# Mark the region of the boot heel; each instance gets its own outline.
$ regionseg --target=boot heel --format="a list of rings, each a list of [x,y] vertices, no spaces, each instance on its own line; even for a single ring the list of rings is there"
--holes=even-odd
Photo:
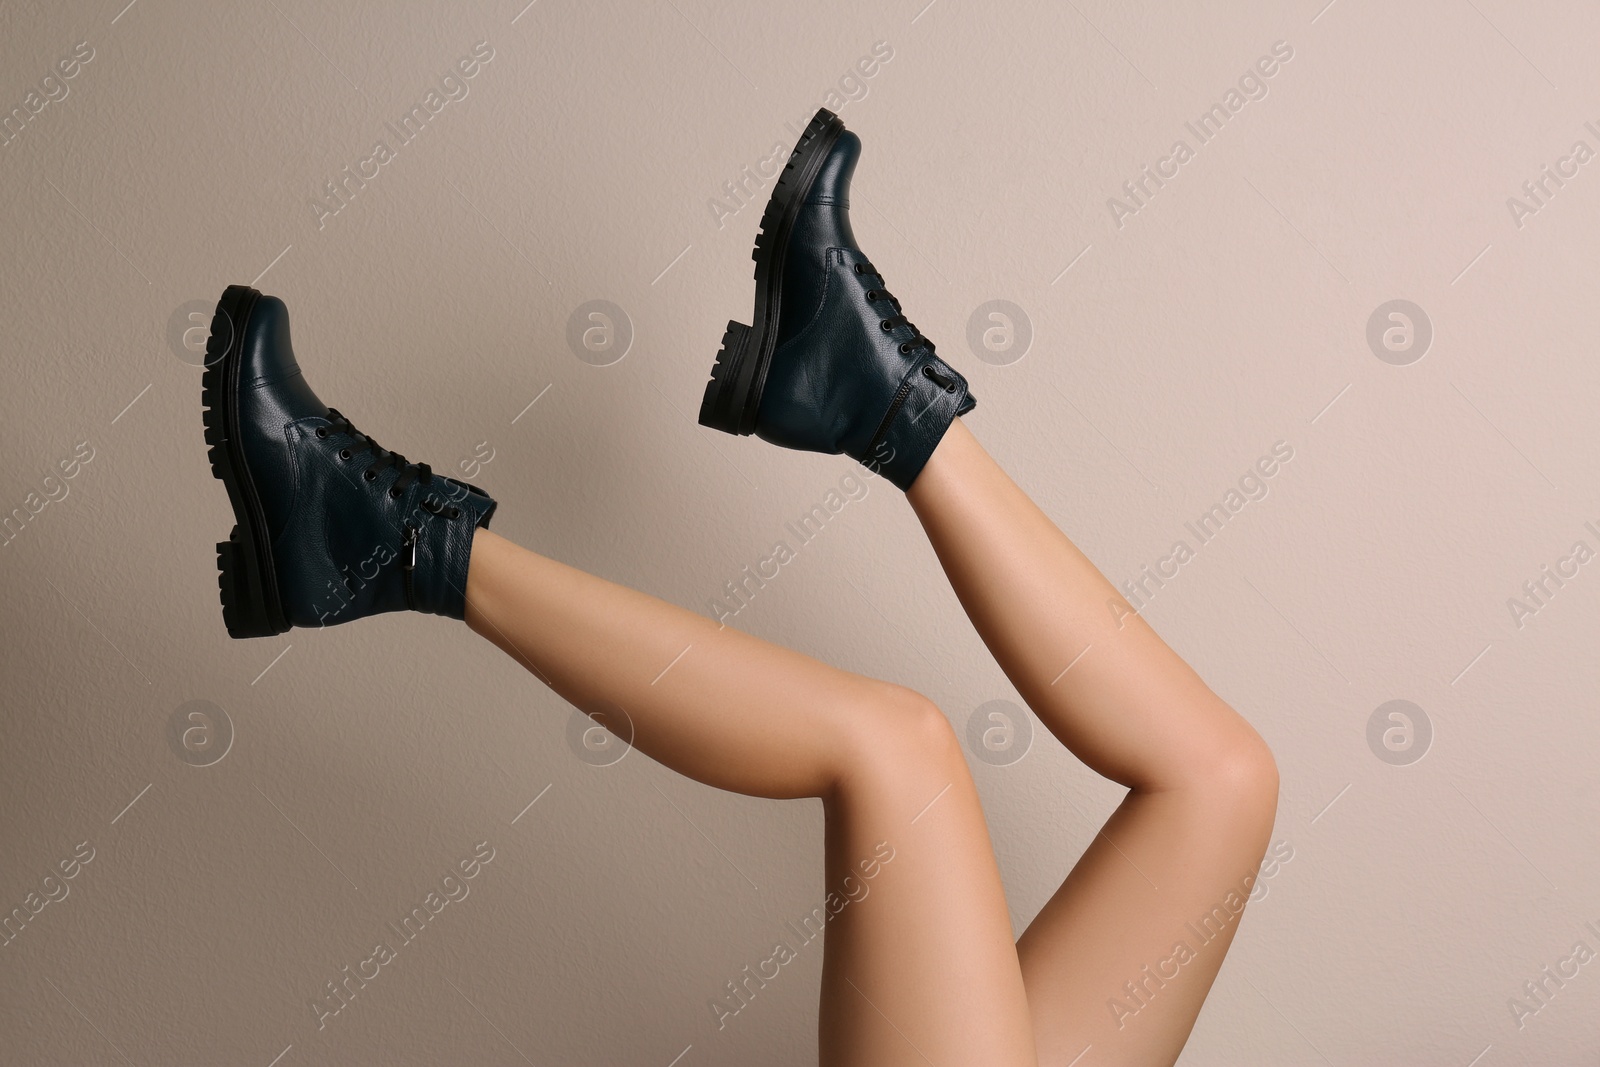
[[[269,617],[259,592],[246,545],[240,541],[241,529],[236,525],[231,540],[217,543],[218,583],[225,625],[232,638],[246,638],[270,636],[283,632],[285,628],[276,626]]]
[[[740,371],[749,357],[751,328],[730,320],[706,387],[698,420],[701,425],[734,435],[748,435],[754,422],[748,390],[739,390]],[[747,384],[750,376],[744,375]]]

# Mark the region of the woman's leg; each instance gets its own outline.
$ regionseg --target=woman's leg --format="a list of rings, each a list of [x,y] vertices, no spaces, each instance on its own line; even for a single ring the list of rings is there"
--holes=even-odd
[[[851,901],[827,922],[820,1030],[821,1059],[828,1064],[1035,1065],[1029,1010],[1003,893],[983,817],[959,744],[939,708],[909,690],[846,673],[643,594],[539,556],[485,530],[476,531],[466,591],[466,622],[586,713],[611,717],[620,707],[632,724],[636,748],[676,771],[719,788],[770,798],[820,797],[826,816],[826,892]]]
[[[1278,777],[1269,749],[1249,724],[1206,686],[997,465],[958,418],[907,494],[955,590],[990,651],[1040,720],[1083,762],[1131,791],[1017,944],[1042,1065],[1066,1065],[1091,1045],[1080,1064],[1171,1064],[1180,1053],[1230,943],[1273,827]]]

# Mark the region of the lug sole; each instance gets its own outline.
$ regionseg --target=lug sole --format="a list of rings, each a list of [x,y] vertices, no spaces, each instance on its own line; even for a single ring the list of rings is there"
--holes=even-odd
[[[708,383],[699,418],[700,424],[732,434],[738,434],[737,421],[728,419],[726,414],[727,404],[723,393],[732,394],[733,370],[745,362],[751,330],[749,326],[730,320],[723,336],[720,348],[711,371],[711,379]]]
[[[773,190],[763,214],[752,251],[756,294],[751,326],[730,321],[704,393],[698,422],[702,425],[735,435],[750,435],[754,430],[757,411],[776,341],[782,286],[782,268],[795,219],[826,157],[844,128],[836,114],[820,108],[800,137]]]
[[[212,474],[225,485],[237,521],[228,540],[217,543],[218,589],[225,624],[230,637],[241,639],[276,635],[290,629],[279,596],[264,513],[240,449],[237,403],[237,390],[243,340],[249,317],[260,292],[245,286],[228,286],[217,304],[211,326],[202,381],[202,414]]]

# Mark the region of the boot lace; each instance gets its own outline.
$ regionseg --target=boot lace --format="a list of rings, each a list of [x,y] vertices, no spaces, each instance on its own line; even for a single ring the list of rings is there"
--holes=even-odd
[[[931,340],[922,335],[920,331],[901,311],[900,301],[885,289],[880,287],[867,290],[866,298],[869,303],[888,301],[897,313],[880,321],[880,327],[887,333],[903,326],[911,328],[913,338],[899,345],[900,354],[909,354],[918,349],[924,349],[931,354],[936,347]],[[854,264],[854,272],[859,275],[873,275],[881,286],[884,276],[869,262],[863,261]]]
[[[326,438],[332,435],[348,435],[352,440],[337,453],[342,461],[351,461],[358,453],[368,453],[374,458],[362,472],[362,477],[369,482],[375,481],[382,471],[392,468],[399,469],[399,474],[388,492],[391,498],[399,498],[412,483],[431,485],[434,479],[430,465],[423,462],[411,463],[402,454],[384,449],[373,439],[357,430],[350,421],[336,409],[330,408],[328,413],[329,425],[316,430],[316,437]],[[420,505],[432,514],[452,519],[459,517],[461,510],[454,506],[444,506],[431,496],[425,496]]]
[[[935,353],[935,343],[920,333],[920,329],[901,313],[901,302],[886,289],[881,287],[884,276],[868,261],[855,263],[854,270],[857,275],[871,275],[877,279],[880,287],[869,289],[865,297],[870,304],[886,300],[897,313],[880,321],[880,328],[887,333],[903,326],[912,330],[913,338],[898,345],[901,355],[909,355],[918,350],[924,351],[930,356]],[[922,369],[924,375],[950,393],[956,389],[955,382],[942,374],[930,364],[925,364]]]

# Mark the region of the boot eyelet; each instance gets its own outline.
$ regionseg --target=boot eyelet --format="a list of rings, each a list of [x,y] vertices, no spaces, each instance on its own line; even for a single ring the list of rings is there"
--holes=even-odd
[[[402,491],[395,487],[391,487],[388,492],[388,495],[393,499],[397,499],[402,495]]]
[[[911,351],[911,346],[909,342],[904,342],[899,347],[899,352],[903,355],[909,354]]]
[[[460,517],[461,513],[460,509],[455,507],[451,507],[448,512],[448,517],[452,519]]]
[[[350,460],[352,456],[351,450],[347,448],[341,449],[338,454],[340,459],[346,461]]]
[[[925,364],[922,368],[922,374],[928,378],[933,379],[935,375],[935,372],[930,364]]]
[[[884,332],[893,332],[894,327],[891,323],[891,321],[886,319],[880,322],[880,326]]]
[[[369,469],[363,472],[363,477],[367,482],[375,481],[377,477],[376,473]]]
[[[319,439],[328,437],[329,433],[328,428],[324,426],[320,426],[316,428],[315,433]]]
[[[882,294],[881,295],[877,289],[867,290],[864,298],[869,302],[875,302],[881,298]]]
[[[863,264],[859,263],[854,264],[854,273],[859,275],[864,273]]]

